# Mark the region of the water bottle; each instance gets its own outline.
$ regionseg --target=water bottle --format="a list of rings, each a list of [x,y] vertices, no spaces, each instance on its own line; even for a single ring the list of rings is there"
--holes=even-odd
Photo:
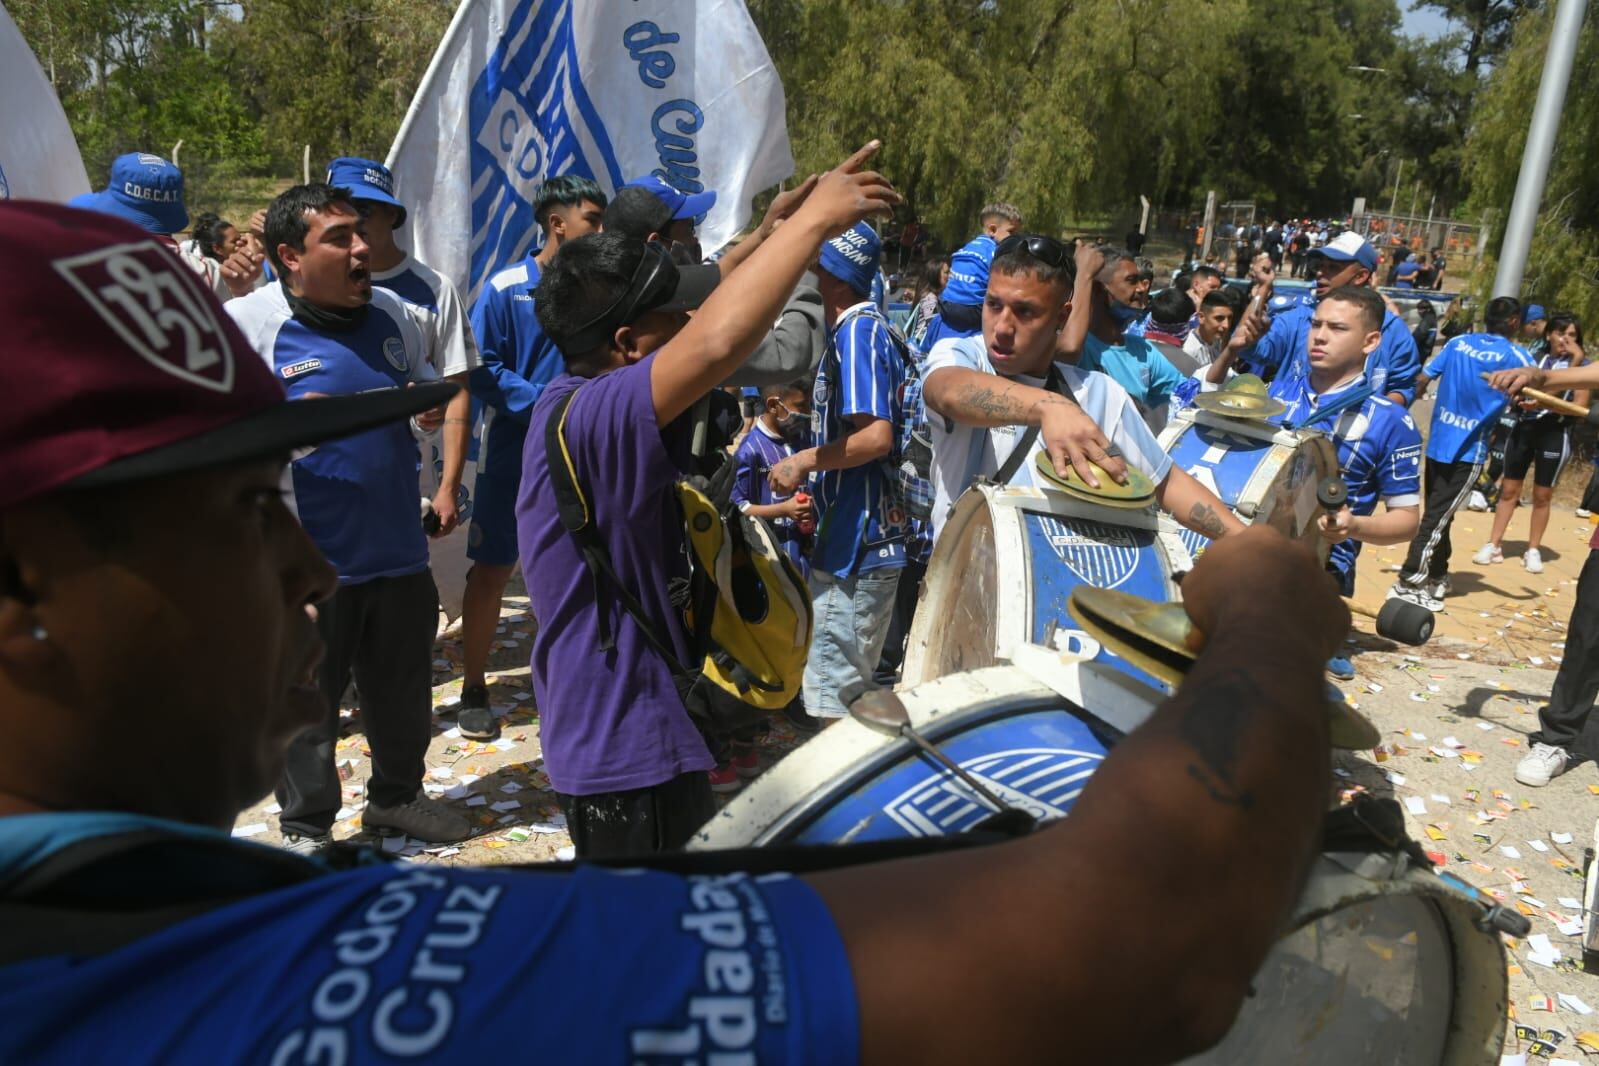
[[[813,533],[815,528],[815,517],[811,502],[811,497],[806,492],[796,492],[794,498],[806,508],[805,512],[796,522],[797,529],[803,535],[809,535]]]

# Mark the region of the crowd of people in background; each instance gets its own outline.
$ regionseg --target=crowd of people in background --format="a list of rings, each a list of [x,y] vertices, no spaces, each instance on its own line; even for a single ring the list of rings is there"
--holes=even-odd
[[[1164,458],[1154,436],[1198,395],[1248,373],[1337,443],[1352,502],[1325,530],[1338,583],[1350,593],[1360,543],[1411,543],[1394,595],[1439,611],[1449,591],[1450,523],[1460,506],[1497,506],[1492,535],[1472,561],[1495,564],[1530,468],[1534,479],[1526,569],[1537,573],[1554,484],[1571,450],[1567,420],[1526,403],[1509,406],[1477,373],[1529,365],[1551,372],[1583,363],[1581,323],[1508,300],[1488,306],[1486,333],[1440,323],[1429,298],[1410,313],[1374,286],[1433,290],[1444,284],[1444,256],[1413,255],[1396,235],[1386,249],[1334,219],[1220,225],[1171,275],[1159,275],[1136,229],[1122,246],[1029,233],[1019,209],[998,200],[979,211],[975,236],[947,257],[925,253],[926,233],[894,248],[901,270],[890,278],[877,228],[861,223],[832,238],[791,286],[748,361],[728,362],[718,383],[741,414],[723,438],[725,501],[769,528],[810,591],[814,624],[801,690],[780,713],[804,735],[845,714],[841,690],[896,680],[927,563],[954,500],[979,477],[1032,485],[1032,463],[1006,461],[1033,447],[1092,472],[1134,466],[1154,480],[1162,506],[1206,538],[1242,528],[1212,492]],[[430,533],[445,536],[461,521],[456,498],[471,489],[459,729],[475,740],[498,735],[487,667],[502,596],[519,560],[540,627],[532,659],[548,768],[583,855],[675,847],[704,819],[713,792],[732,792],[759,769],[749,728],[712,734],[688,719],[663,676],[660,692],[630,682],[607,695],[569,666],[612,640],[636,677],[652,651],[627,618],[571,623],[611,606],[575,603],[596,581],[552,559],[565,542],[541,467],[550,396],[586,379],[582,366],[645,364],[689,323],[689,299],[649,303],[639,272],[665,272],[638,249],[660,248],[702,301],[773,235],[802,196],[781,195],[753,233],[704,266],[694,227],[717,193],[686,194],[650,175],[607,195],[594,181],[569,175],[546,180],[535,199],[536,249],[488,278],[469,309],[450,283],[400,248],[407,208],[382,163],[351,157],[331,161],[326,182],[292,188],[240,227],[211,213],[188,223],[178,168],[152,155],[117,159],[108,186],[80,205],[126,217],[170,244],[216,293],[293,395],[351,391],[383,381],[456,380],[469,388],[412,427],[443,442]],[[353,675],[375,761],[365,821],[432,842],[462,839],[468,824],[419,790],[429,713],[427,660],[435,599],[424,531],[405,518],[415,507],[413,436],[398,432],[358,447],[325,447],[291,467],[299,517],[340,572],[340,590],[318,619],[332,652],[321,668],[329,715],[295,744],[278,794],[291,847],[324,848],[340,798],[332,764],[339,701]],[[652,417],[632,390],[593,408],[588,389],[561,422],[581,439],[591,411],[593,463],[655,472],[647,485],[606,484],[596,511],[661,491],[684,456],[629,452],[631,437],[601,445],[604,428]],[[628,592],[662,617],[674,611],[667,591],[683,561],[666,540],[646,547],[618,534],[608,545]],[[1425,446],[1407,408],[1437,379],[1443,381]],[[904,447],[919,433],[932,450],[926,469],[910,469]],[[612,299],[579,316],[596,287],[589,275],[614,277]],[[655,397],[655,419],[664,427],[681,405]],[[995,379],[1014,385],[1004,402],[982,398]],[[476,484],[461,485],[464,458],[476,447]],[[1310,281],[1309,291],[1273,288],[1280,275]],[[1334,678],[1354,676],[1347,657],[1328,662]],[[155,198],[123,197],[128,187],[155,189]]]

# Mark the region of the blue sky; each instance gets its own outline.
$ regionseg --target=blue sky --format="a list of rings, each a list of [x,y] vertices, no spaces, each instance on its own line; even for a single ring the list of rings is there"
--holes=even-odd
[[[1436,37],[1449,31],[1449,23],[1437,10],[1425,9],[1418,11],[1409,10],[1407,0],[1400,0],[1403,29],[1405,33],[1413,36]]]

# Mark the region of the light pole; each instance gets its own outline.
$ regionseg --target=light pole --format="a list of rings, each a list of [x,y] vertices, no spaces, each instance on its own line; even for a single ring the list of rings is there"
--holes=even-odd
[[[1519,296],[1531,239],[1547,177],[1554,140],[1560,120],[1586,6],[1586,0],[1560,0],[1551,31],[1540,87],[1529,130],[1517,184],[1501,248],[1493,290],[1494,296]]]

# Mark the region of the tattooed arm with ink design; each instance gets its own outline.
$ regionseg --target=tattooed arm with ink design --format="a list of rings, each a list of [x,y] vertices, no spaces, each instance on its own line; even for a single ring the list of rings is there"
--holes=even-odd
[[[1225,536],[1240,533],[1248,527],[1234,513],[1231,509],[1206,487],[1178,466],[1173,465],[1166,479],[1156,486],[1156,499],[1160,506],[1169,512],[1184,526],[1213,540],[1218,540]]]
[[[941,367],[928,374],[924,383],[924,401],[929,410],[958,424],[987,428],[1012,425],[1040,427],[1040,437],[1058,474],[1064,476],[1071,467],[1091,486],[1100,484],[1087,463],[1096,464],[1119,483],[1126,483],[1125,462],[1108,453],[1110,443],[1103,430],[1071,398],[994,374],[958,367]]]
[[[1049,1061],[1067,1046],[1080,1061],[1171,1062],[1200,1052],[1226,1034],[1270,945],[1281,936],[1317,851],[1330,771],[1322,668],[1347,631],[1349,616],[1330,580],[1308,550],[1262,526],[1210,548],[1184,582],[1185,607],[1209,640],[1180,690],[1119,744],[1099,768],[1067,818],[1015,843],[809,875],[839,925],[855,978],[864,1062]],[[1129,1053],[1123,1026],[1102,1024],[1106,1018],[1129,1018],[1128,988],[1138,988],[1139,1042]]]

